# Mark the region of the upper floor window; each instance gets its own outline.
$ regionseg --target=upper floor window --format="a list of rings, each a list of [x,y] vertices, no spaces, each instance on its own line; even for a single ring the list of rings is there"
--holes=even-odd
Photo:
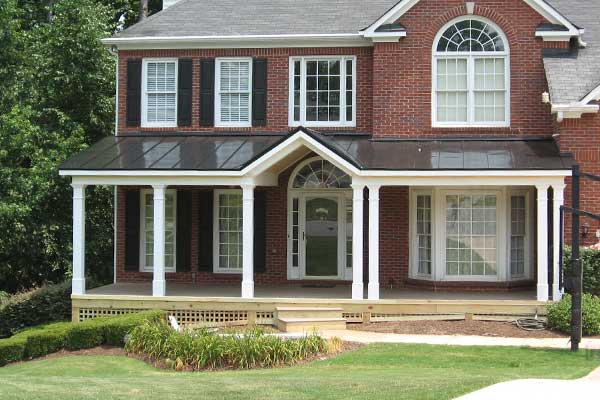
[[[433,57],[433,126],[465,127],[510,126],[510,97],[509,93],[510,73],[507,41],[498,27],[484,19],[473,16],[449,23],[439,33],[434,44]]]
[[[177,126],[177,59],[144,59],[142,75],[143,79],[142,86],[143,93],[142,100],[142,126],[149,127],[173,127]]]
[[[355,126],[356,102],[356,57],[291,57],[290,62],[290,77],[289,122],[291,126],[300,125],[318,127]]]
[[[224,58],[222,59],[216,59],[215,78],[215,86],[216,90],[215,99],[215,125],[223,127],[247,127],[251,126],[252,76],[252,58]]]

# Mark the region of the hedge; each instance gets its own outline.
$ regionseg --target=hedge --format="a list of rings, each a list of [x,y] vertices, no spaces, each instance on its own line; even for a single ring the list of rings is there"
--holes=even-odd
[[[70,282],[66,282],[59,284],[55,284],[46,286],[32,292],[31,295],[24,298],[19,297],[16,301],[8,300],[7,304],[0,309],[0,338],[10,337],[15,332],[24,328],[41,325],[49,322],[60,321],[67,321],[71,319],[71,286]]]
[[[600,295],[600,250],[589,248],[584,248],[582,247],[580,251],[581,261],[582,259],[583,279],[583,289],[585,293],[596,295]],[[563,253],[564,276],[569,277],[571,270],[570,263],[571,251],[571,247],[565,246]]]
[[[95,347],[102,345],[107,345],[124,347],[126,335],[136,327],[147,321],[159,321],[164,319],[165,312],[153,310],[119,316],[90,319],[80,323],[60,322],[24,330],[7,339],[0,339],[0,366],[13,362],[43,356],[63,349],[76,350]]]

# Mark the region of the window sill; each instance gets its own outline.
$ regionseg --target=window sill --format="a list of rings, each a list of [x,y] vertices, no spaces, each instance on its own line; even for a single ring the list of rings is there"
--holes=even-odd
[[[178,127],[177,123],[172,123],[166,124],[160,123],[142,123],[140,127],[143,128],[176,128]]]
[[[213,273],[216,274],[235,275],[239,275],[243,273],[243,270],[241,269],[228,270],[224,269],[215,269],[217,268],[213,269]]]

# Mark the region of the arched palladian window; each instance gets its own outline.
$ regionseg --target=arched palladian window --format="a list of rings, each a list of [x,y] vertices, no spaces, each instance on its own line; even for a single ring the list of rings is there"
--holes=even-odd
[[[317,159],[308,163],[297,172],[293,182],[292,188],[297,189],[341,189],[350,188],[351,182],[351,177],[328,161],[321,159]]]
[[[508,126],[510,117],[510,101],[509,90],[510,76],[508,44],[504,35],[496,25],[489,21],[479,17],[469,16],[451,22],[441,29],[436,38],[433,50],[433,126]]]

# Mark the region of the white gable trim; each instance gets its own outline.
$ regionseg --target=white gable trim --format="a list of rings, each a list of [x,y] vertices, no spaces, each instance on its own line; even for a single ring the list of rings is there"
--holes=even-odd
[[[571,37],[575,36],[577,37],[581,35],[583,31],[574,26],[571,22],[551,6],[542,0],[522,0],[551,23],[563,25],[568,29],[568,33]],[[365,37],[375,36],[379,33],[375,32],[380,26],[394,22],[416,5],[421,0],[402,0],[371,25],[363,31]],[[539,32],[541,33],[537,36],[547,36],[546,33]],[[567,31],[561,34],[567,34]]]

